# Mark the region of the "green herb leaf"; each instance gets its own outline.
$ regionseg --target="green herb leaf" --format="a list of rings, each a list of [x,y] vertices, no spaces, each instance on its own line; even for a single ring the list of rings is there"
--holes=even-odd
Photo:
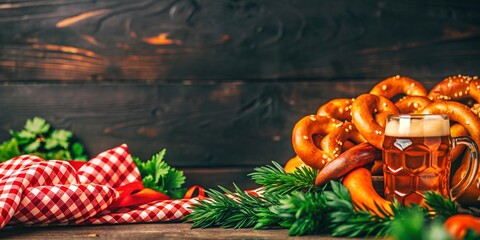
[[[179,171],[172,167],[167,164],[163,159],[166,153],[166,149],[162,149],[159,153],[155,154],[152,158],[147,161],[143,162],[137,157],[132,157],[139,170],[142,177],[142,182],[145,187],[150,188],[168,195],[173,198],[180,198],[184,196],[179,196],[181,191],[186,192],[181,187],[185,182],[185,177],[182,171]]]
[[[155,181],[152,175],[148,175],[144,177],[142,177],[142,182],[145,188],[150,188],[157,191],[164,193],[167,191],[161,186],[159,186],[157,181]]]
[[[50,137],[46,139],[45,148],[50,149],[51,149],[58,146],[64,149],[68,149],[69,145],[69,139],[73,136],[72,132],[66,130],[60,129],[52,131]],[[48,142],[52,143],[47,147]]]
[[[45,146],[44,146],[46,150],[50,150],[58,146],[59,146],[59,144],[57,140],[56,139],[48,138],[45,141]]]
[[[46,133],[49,131],[50,127],[50,126],[46,121],[45,119],[37,117],[32,118],[34,119],[28,119],[25,126],[25,129],[33,133],[40,134]]]
[[[23,141],[28,141],[36,139],[36,134],[32,132],[26,130],[22,130],[18,132],[16,131],[10,130],[10,134],[15,138],[18,140],[21,140],[23,144]]]
[[[46,158],[49,159],[71,159],[71,157],[68,151],[60,149],[58,150],[50,151],[46,153]]]
[[[23,149],[25,153],[32,153],[36,152],[39,148],[41,144],[39,141],[35,141],[30,143],[25,146],[24,147]]]
[[[20,152],[17,140],[14,138],[4,142],[0,145],[0,162],[3,162],[10,159],[20,155]]]
[[[50,159],[61,160],[88,160],[87,156],[83,152],[83,146],[77,142],[72,145],[71,142],[74,134],[70,131],[62,129],[54,129],[47,123],[45,119],[37,117],[32,118],[34,119],[27,119],[24,129],[18,131],[10,130],[9,132],[12,137],[17,142],[18,152],[11,152],[9,153],[18,155],[25,154],[33,154],[48,160]],[[5,157],[11,156],[9,157],[11,158],[16,156],[7,155]]]
[[[164,177],[164,185],[168,192],[169,190],[180,188],[185,182],[185,176],[183,175],[183,171],[181,171],[171,168],[170,167],[167,173]]]
[[[184,198],[185,194],[186,194],[187,188],[175,188],[177,189],[172,189],[168,190],[168,196],[169,196],[173,199],[179,199]]]
[[[151,159],[147,161],[143,164],[143,169],[139,171],[146,176],[150,174],[153,178],[153,181],[158,182],[159,182],[161,176],[167,174],[170,167],[163,161],[164,154],[165,156],[166,149],[163,149],[158,153],[154,155]]]
[[[71,147],[73,155],[77,158],[81,156],[83,156],[84,152],[84,148],[79,142],[75,142],[74,144],[73,142],[72,149]]]

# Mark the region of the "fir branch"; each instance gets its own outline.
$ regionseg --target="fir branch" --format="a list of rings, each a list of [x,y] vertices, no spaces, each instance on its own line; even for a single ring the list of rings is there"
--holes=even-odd
[[[367,211],[361,211],[363,210],[356,211],[351,199],[349,191],[341,184],[339,182],[331,181],[332,191],[325,191],[325,195],[327,199],[326,204],[330,207],[331,211],[329,214],[330,226],[332,232],[332,236],[339,237],[339,236],[348,237],[358,237],[362,236],[367,237],[371,236],[380,237],[388,235],[389,227],[390,215],[386,213],[382,212],[386,218],[382,218]]]
[[[244,192],[234,184],[234,193],[220,186],[221,191],[211,189],[206,191],[206,192],[210,199],[203,200],[196,204],[193,204],[191,213],[185,219],[194,222],[191,228],[204,228],[220,226],[226,228],[246,228],[253,227],[257,222],[259,217],[257,215],[260,209],[265,209],[274,204],[278,198],[268,194],[270,200],[266,202],[265,197],[251,195]]]
[[[397,240],[404,239],[435,240],[449,240],[451,239],[445,228],[443,226],[442,221],[436,220],[432,221],[425,213],[429,211],[419,205],[412,205],[408,207],[403,207],[398,210],[394,219],[392,219],[390,228],[391,230],[388,237],[389,238]]]
[[[425,195],[425,203],[432,208],[433,211],[435,215],[435,218],[443,220],[445,220],[449,217],[454,215],[458,213],[458,205],[450,199],[450,197],[446,198],[441,195],[431,191],[432,192],[427,192]]]
[[[320,224],[312,216],[323,208],[318,206],[324,203],[317,201],[321,196],[309,193],[324,190],[314,186],[314,180],[316,176],[316,171],[305,167],[297,169],[294,173],[286,173],[279,163],[273,162],[273,166],[267,166],[256,168],[254,173],[249,174],[259,185],[266,186],[260,197],[245,193],[235,185],[234,193],[220,186],[220,191],[210,189],[206,191],[210,198],[202,201],[192,206],[192,212],[186,219],[194,222],[192,228],[205,228],[218,226],[228,228],[243,228],[247,227],[264,228],[275,226],[287,228],[291,228],[291,234],[296,235],[302,235],[313,232],[315,227]],[[296,193],[292,195],[292,192],[305,191],[307,194]],[[313,211],[312,209],[320,209]]]
[[[220,186],[221,191],[206,190],[210,198],[199,202],[192,207],[192,212],[186,219],[193,221],[193,228],[215,227],[242,228],[252,227],[259,229],[274,227],[289,228],[289,235],[303,235],[321,232],[330,234],[338,237],[377,237],[400,236],[397,229],[405,229],[414,226],[405,226],[405,224],[422,224],[431,230],[422,230],[421,235],[426,236],[434,235],[438,228],[439,219],[447,217],[457,212],[456,206],[450,199],[446,199],[435,193],[428,193],[426,202],[430,205],[430,209],[419,205],[401,206],[396,200],[391,206],[394,214],[387,213],[377,206],[385,218],[362,210],[353,204],[349,191],[341,183],[333,181],[321,188],[315,187],[313,182],[317,172],[306,167],[298,169],[293,173],[286,173],[278,163],[273,162],[273,166],[266,166],[257,168],[250,175],[258,184],[266,186],[263,193],[258,197],[245,193],[236,186],[234,193]],[[432,209],[438,214],[434,223],[430,214]],[[421,223],[414,219],[417,215],[421,216]],[[413,228],[418,229],[418,225]]]
[[[256,183],[262,186],[265,186],[265,192],[273,192],[279,195],[289,194],[294,191],[298,191],[309,192],[318,190],[320,189],[316,188],[314,183],[318,170],[314,170],[310,168],[304,166],[296,169],[293,173],[286,173],[283,168],[278,162],[272,161],[273,166],[268,165],[266,166],[255,168],[253,173],[248,174]]]
[[[283,228],[289,228],[289,236],[300,235],[304,235],[328,231],[328,213],[330,210],[326,205],[326,199],[323,194],[315,192],[307,192],[307,193],[296,191],[288,195],[284,195],[279,201],[279,203],[268,208],[261,209],[257,216],[259,216],[258,222],[254,228],[257,229],[261,229],[269,227],[279,226]]]
[[[457,206],[449,198],[445,198],[439,194],[432,192],[426,193],[426,203],[431,207],[431,211],[428,207],[415,204],[411,204],[407,206],[402,206],[398,201],[394,201],[391,206],[393,214],[386,213],[378,205],[377,207],[385,217],[380,217],[369,212],[360,210],[356,211],[351,201],[348,191],[339,182],[331,182],[332,188],[332,192],[325,192],[327,199],[327,203],[332,209],[330,216],[332,236],[353,237],[391,237],[395,239],[436,239],[434,235],[443,240],[447,235],[440,228],[441,222],[450,216],[457,213]],[[436,215],[431,215],[433,210]]]

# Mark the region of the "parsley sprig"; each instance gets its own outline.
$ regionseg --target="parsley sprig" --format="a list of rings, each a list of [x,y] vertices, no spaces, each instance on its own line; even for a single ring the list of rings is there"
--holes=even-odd
[[[33,154],[48,160],[56,159],[57,160],[87,160],[87,156],[84,152],[84,146],[75,140],[72,132],[64,129],[55,129],[44,119],[39,117],[35,117],[32,119],[28,119],[23,129],[19,131],[11,130],[9,132],[12,138],[4,142],[0,146],[0,162],[2,162],[22,154]]]
[[[133,159],[139,170],[141,174],[143,184],[146,188],[150,188],[156,190],[165,194],[175,199],[183,197],[185,193],[186,189],[181,187],[185,182],[185,177],[182,170],[180,171],[170,166],[163,160],[166,153],[166,149],[164,149],[159,152],[151,157],[151,159],[144,161],[140,160],[139,158],[134,156]]]

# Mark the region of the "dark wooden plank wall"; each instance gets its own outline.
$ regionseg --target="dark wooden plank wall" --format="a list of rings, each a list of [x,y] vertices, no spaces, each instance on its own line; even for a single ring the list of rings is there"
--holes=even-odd
[[[19,129],[27,118],[42,116],[56,127],[72,129],[92,154],[127,142],[133,154],[145,158],[164,147],[168,148],[167,161],[187,173],[188,184],[200,184],[205,186],[228,185],[233,181],[244,187],[254,187],[246,175],[256,166],[266,164],[273,160],[283,163],[293,155],[290,139],[291,130],[295,122],[304,115],[314,113],[321,104],[335,97],[354,97],[369,90],[374,83],[388,76],[399,74],[410,76],[430,87],[443,77],[459,73],[477,76],[480,65],[480,3],[476,1],[365,1],[273,0],[269,1],[237,0],[113,0],[109,1],[77,0],[0,1],[0,135],[0,139],[8,139],[7,129]]]

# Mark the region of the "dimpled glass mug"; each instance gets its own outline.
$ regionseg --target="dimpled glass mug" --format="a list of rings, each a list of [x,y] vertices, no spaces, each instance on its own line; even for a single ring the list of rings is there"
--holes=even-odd
[[[389,115],[386,122],[385,137],[383,142],[384,180],[384,188],[386,199],[392,201],[395,197],[402,205],[413,203],[420,204],[423,199],[423,194],[428,191],[434,191],[446,197],[456,198],[462,193],[473,183],[475,175],[478,169],[478,147],[473,140],[467,137],[451,138],[450,133],[450,123],[447,115],[435,114],[428,115],[416,114],[399,114],[397,115]],[[464,144],[469,148],[470,156],[469,168],[464,178],[455,186],[450,189],[450,173],[451,165],[450,152],[459,144]]]

